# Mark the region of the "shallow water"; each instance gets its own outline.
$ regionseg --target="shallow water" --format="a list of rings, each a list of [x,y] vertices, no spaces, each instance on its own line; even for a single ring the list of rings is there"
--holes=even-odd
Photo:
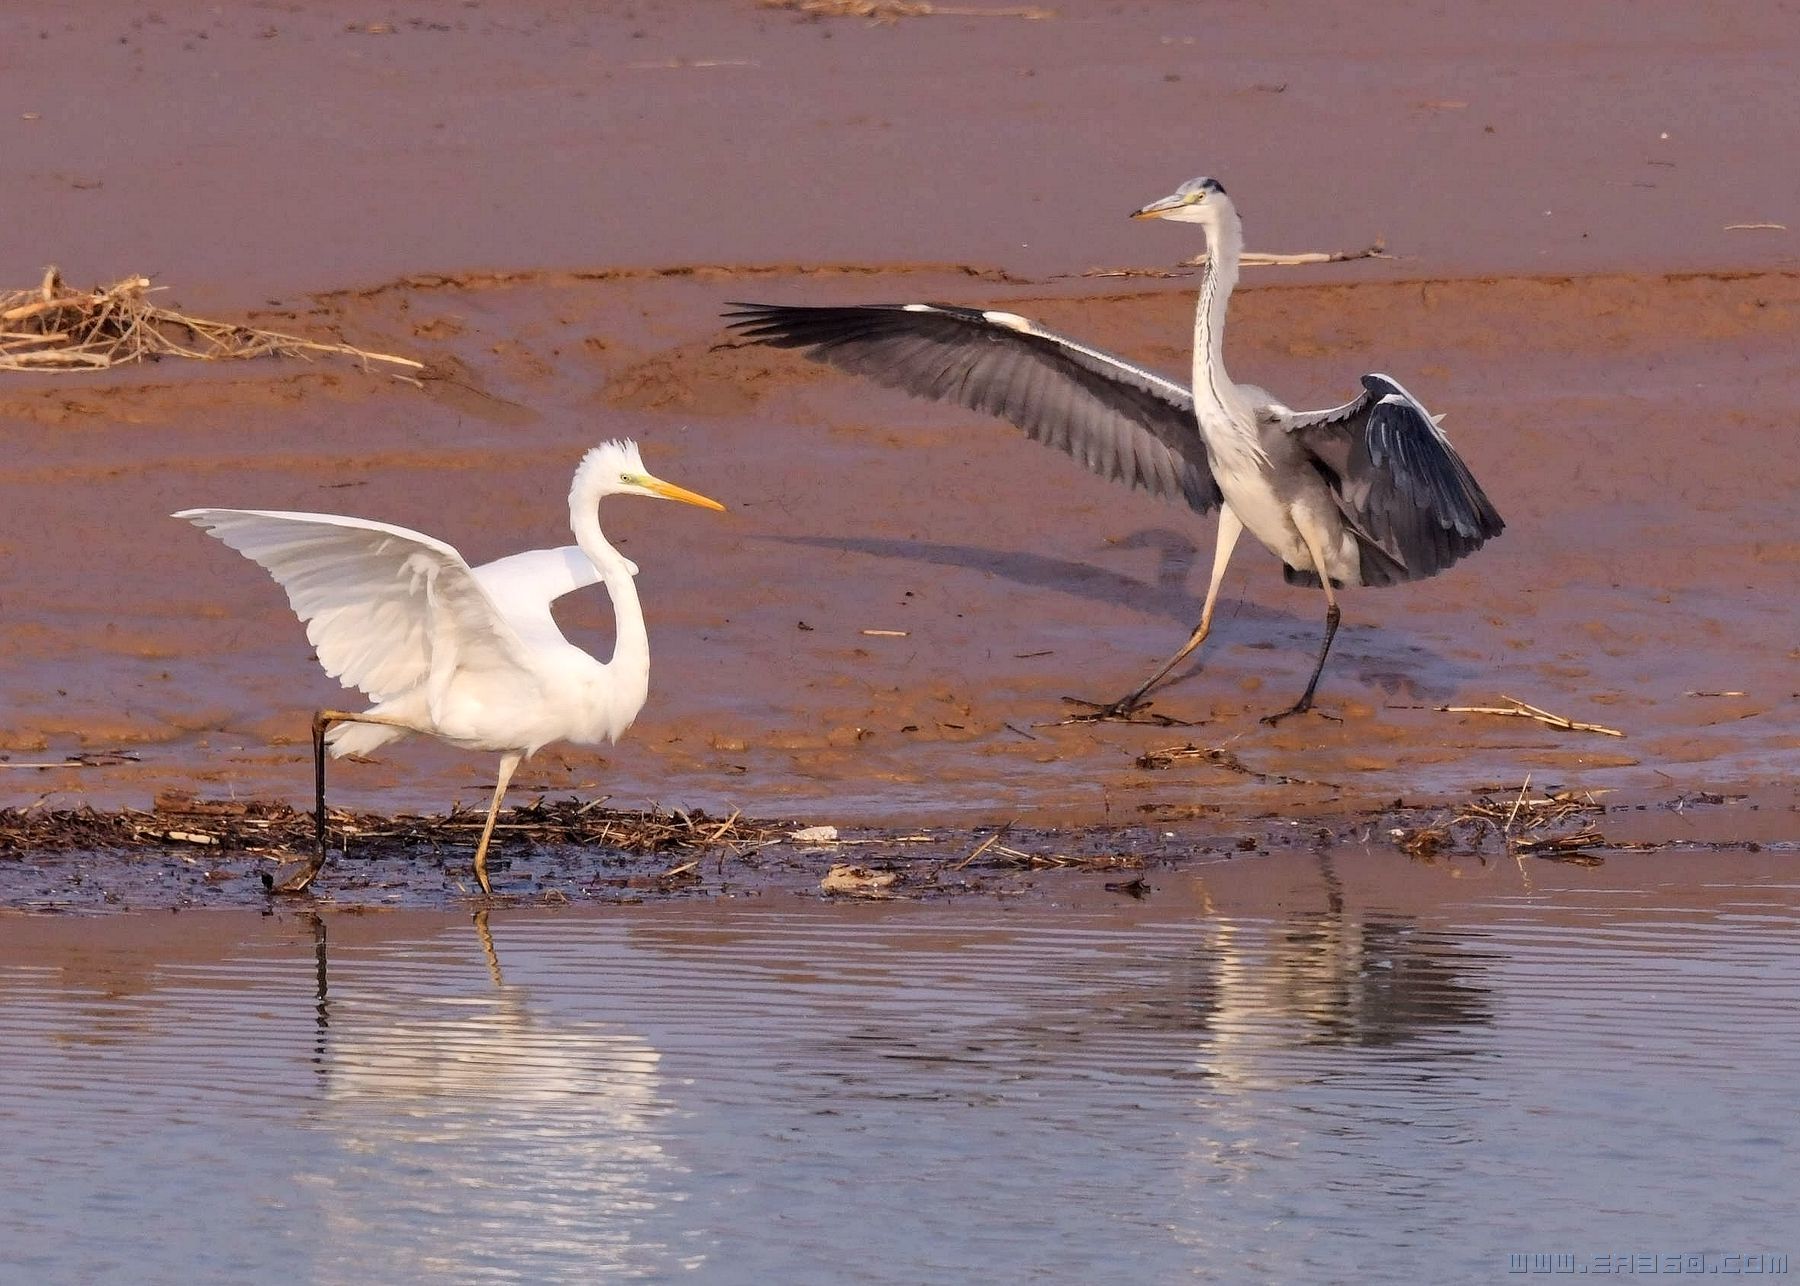
[[[1240,859],[1154,877],[1145,901],[1109,893],[1092,876],[1050,878],[1021,898],[845,905],[774,893],[741,901],[469,916],[215,913],[10,919],[0,940],[0,1127],[9,1160],[0,1183],[0,1265],[9,1281],[564,1280],[846,1281],[1486,1279],[1534,1269],[1515,1255],[1572,1254],[1579,1271],[1617,1255],[1787,1255],[1799,1187],[1792,1088],[1800,1074],[1800,885],[1788,856],[1746,853],[1622,856],[1599,868],[1431,865],[1348,851]]]

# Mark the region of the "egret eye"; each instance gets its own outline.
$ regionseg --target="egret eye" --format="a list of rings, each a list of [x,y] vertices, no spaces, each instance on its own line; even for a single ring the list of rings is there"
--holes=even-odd
[[[620,474],[620,482],[630,485],[633,480],[631,474]]]

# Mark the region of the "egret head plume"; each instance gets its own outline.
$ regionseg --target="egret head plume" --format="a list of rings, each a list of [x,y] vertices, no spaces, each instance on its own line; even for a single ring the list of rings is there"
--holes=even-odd
[[[589,450],[584,456],[576,472],[571,488],[570,499],[572,508],[584,508],[606,495],[631,494],[675,500],[721,511],[725,507],[716,501],[657,478],[646,470],[637,444],[629,438],[605,442]]]

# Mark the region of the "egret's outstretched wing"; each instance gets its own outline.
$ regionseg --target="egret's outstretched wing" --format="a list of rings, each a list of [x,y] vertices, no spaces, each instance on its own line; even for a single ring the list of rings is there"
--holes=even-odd
[[[426,683],[433,708],[455,673],[523,667],[529,651],[459,553],[445,542],[398,526],[334,515],[272,511],[193,509],[172,515],[193,523],[265,568],[285,590],[326,672],[380,703]]]
[[[597,584],[602,579],[592,560],[576,545],[553,549],[524,551],[473,568],[473,574],[505,620],[528,645],[566,642],[550,611],[550,603],[564,595]]]
[[[805,350],[808,357],[923,397],[949,401],[1009,420],[1036,440],[1065,451],[1094,472],[1169,499],[1181,499],[1203,514],[1222,502],[1197,428],[1191,392],[1178,383],[1046,330],[1015,314],[927,304],[808,307],[732,304],[731,326],[755,342]]]
[[[1441,429],[1422,405],[1391,377],[1374,373],[1363,377],[1364,394],[1348,404],[1321,412],[1286,412],[1285,425],[1331,479],[1340,509],[1358,531],[1399,566],[1373,568],[1365,558],[1365,583],[1378,584],[1428,577],[1447,568],[1504,530],[1504,523]]]

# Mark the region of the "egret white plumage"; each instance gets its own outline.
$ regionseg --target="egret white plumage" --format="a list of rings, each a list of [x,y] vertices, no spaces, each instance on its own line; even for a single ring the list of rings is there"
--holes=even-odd
[[[528,551],[471,568],[453,546],[407,528],[352,517],[283,511],[192,509],[176,513],[262,566],[285,589],[326,673],[375,703],[363,712],[323,709],[313,717],[317,854],[282,888],[303,889],[326,861],[325,755],[364,754],[412,732],[431,735],[461,748],[501,753],[497,783],[473,863],[483,893],[491,892],[485,859],[502,797],[519,763],[553,740],[589,745],[618,740],[640,711],[648,694],[649,644],[634,579],[639,569],[608,542],[599,526],[598,501],[609,495],[642,495],[722,510],[720,503],[649,475],[632,441],[609,441],[584,454],[568,494],[574,546]],[[564,638],[549,609],[554,599],[596,583],[605,585],[617,618],[613,656],[604,663]]]
[[[1195,316],[1192,389],[1007,312],[928,304],[811,307],[735,304],[731,324],[754,342],[804,350],[809,357],[909,392],[1000,416],[1104,476],[1220,516],[1212,575],[1199,622],[1182,648],[1131,693],[1078,718],[1124,718],[1143,705],[1145,696],[1208,637],[1221,583],[1235,543],[1246,528],[1282,560],[1288,582],[1322,586],[1327,604],[1324,640],[1305,691],[1293,707],[1268,717],[1268,723],[1308,710],[1340,619],[1335,589],[1348,584],[1384,586],[1436,575],[1499,534],[1505,525],[1435,419],[1396,380],[1381,374],[1364,375],[1359,397],[1326,411],[1295,412],[1258,387],[1235,383],[1225,374],[1222,353],[1227,301],[1238,277],[1243,240],[1235,207],[1218,181],[1204,176],[1133,212],[1133,217],[1199,223],[1209,248]]]

